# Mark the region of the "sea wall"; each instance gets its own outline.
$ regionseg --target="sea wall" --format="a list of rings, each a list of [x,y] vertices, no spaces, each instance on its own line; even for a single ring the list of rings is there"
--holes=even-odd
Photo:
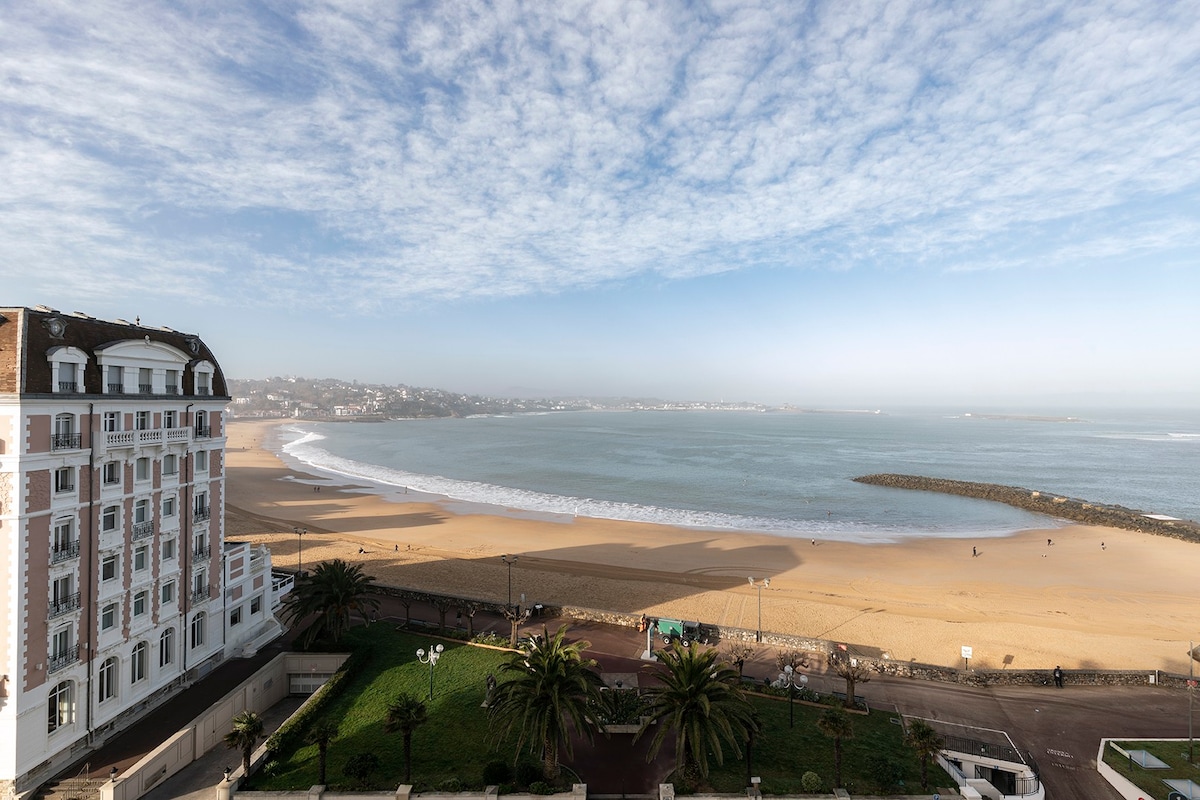
[[[1087,525],[1103,526],[1156,534],[1200,543],[1200,524],[1189,520],[1163,520],[1147,517],[1145,512],[1116,505],[1105,505],[1019,487],[898,474],[875,474],[853,478],[856,482],[884,487],[937,492],[1003,503],[1018,508]]]

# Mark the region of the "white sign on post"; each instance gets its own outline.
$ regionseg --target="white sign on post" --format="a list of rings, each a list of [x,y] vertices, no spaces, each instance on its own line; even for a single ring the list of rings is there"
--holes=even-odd
[[[962,646],[961,651],[961,657],[965,659],[969,659],[973,657],[972,656],[973,650],[971,646]]]

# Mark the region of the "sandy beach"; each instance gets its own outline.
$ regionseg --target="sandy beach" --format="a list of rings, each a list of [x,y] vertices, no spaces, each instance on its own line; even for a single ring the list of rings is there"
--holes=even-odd
[[[898,544],[862,545],[729,532],[702,531],[598,519],[530,520],[503,513],[454,513],[438,502],[394,502],[372,493],[366,484],[292,470],[267,447],[277,421],[237,421],[228,427],[226,539],[267,543],[277,565],[294,569],[299,555],[294,526],[304,527],[303,564],[340,557],[360,564],[381,583],[504,601],[509,572],[498,556],[509,553],[521,556],[512,572],[514,594],[524,594],[528,601],[691,619],[752,629],[757,625],[759,593],[747,584],[747,576],[772,579],[761,598],[763,629],[880,647],[892,658],[961,667],[961,646],[973,647],[972,667],[1025,669],[1066,668],[1158,669],[1187,673],[1187,641],[1200,636],[1196,623],[1200,546],[1168,538],[1099,527],[1072,526],[985,540],[921,539]]]

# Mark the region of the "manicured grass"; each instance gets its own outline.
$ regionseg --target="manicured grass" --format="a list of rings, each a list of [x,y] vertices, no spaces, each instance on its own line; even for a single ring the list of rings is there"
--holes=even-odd
[[[339,721],[339,735],[329,746],[327,781],[332,788],[359,788],[342,774],[342,767],[356,753],[371,752],[380,758],[380,767],[370,778],[370,788],[390,789],[404,782],[404,761],[401,735],[383,732],[387,708],[402,691],[426,701],[429,721],[414,732],[412,744],[412,777],[415,787],[434,788],[453,778],[467,787],[481,788],[483,765],[497,758],[512,760],[512,750],[497,752],[489,749],[486,710],[482,708],[488,673],[499,676],[498,667],[506,659],[507,653],[446,642],[443,654],[434,669],[434,698],[429,701],[429,665],[419,663],[415,654],[418,647],[427,650],[439,641],[427,636],[394,631],[380,624],[350,630],[343,641],[348,650],[367,646],[372,652],[365,666],[321,715]],[[317,745],[305,745],[293,752],[281,754],[281,759],[254,777],[251,787],[257,790],[305,788],[319,783]]]
[[[801,777],[807,770],[817,773],[822,779],[822,792],[831,794],[834,780],[833,741],[820,732],[815,722],[825,709],[795,704],[795,727],[789,727],[789,713],[787,700],[752,697],[764,729],[755,739],[752,756],[752,775],[762,778],[761,789],[764,794],[802,794]],[[873,711],[869,715],[847,714],[853,726],[853,738],[843,740],[843,783],[851,794],[886,794],[924,793],[920,786],[920,765],[912,750],[904,744],[901,725],[892,722],[896,713]],[[710,782],[716,792],[743,792],[746,784],[746,759],[726,759],[724,766],[710,766]],[[893,762],[899,783],[883,788],[876,777],[880,760]],[[929,767],[929,787],[951,786],[954,782],[932,761]]]
[[[1125,750],[1145,750],[1169,765],[1169,769],[1146,769],[1134,764],[1110,746],[1106,747],[1103,757],[1104,762],[1139,787],[1147,797],[1156,800],[1166,800],[1171,790],[1162,781],[1166,779],[1190,779],[1200,784],[1200,766],[1188,763],[1188,741],[1160,741],[1116,742]],[[1200,764],[1200,739],[1194,749],[1195,757]]]
[[[459,782],[462,789],[481,789],[483,768],[491,760],[513,761],[512,744],[491,748],[486,710],[482,708],[488,674],[504,679],[499,667],[510,654],[443,641],[445,650],[434,670],[434,699],[429,702],[429,666],[418,662],[415,651],[437,642],[430,636],[395,631],[389,626],[379,624],[349,630],[343,643],[348,650],[366,649],[368,656],[361,668],[319,716],[339,721],[340,734],[329,746],[327,784],[334,789],[362,789],[341,773],[346,761],[357,753],[372,752],[380,759],[380,767],[370,778],[368,788],[392,789],[405,781],[401,735],[383,732],[387,707],[404,691],[426,701],[429,721],[413,733],[412,778],[417,791],[442,787],[447,782]],[[765,728],[754,743],[753,774],[762,778],[762,791],[771,794],[802,794],[801,775],[810,770],[820,774],[826,794],[833,786],[833,743],[815,727],[822,709],[795,704],[795,728],[788,728],[788,702],[751,696]],[[850,714],[855,736],[843,742],[843,782],[853,792],[878,792],[874,768],[881,758],[895,762],[903,786],[890,787],[893,793],[920,793],[919,763],[904,743],[900,726],[889,721],[896,715],[877,711],[868,716]],[[318,747],[307,744],[285,753],[253,777],[248,787],[257,790],[305,789],[318,783]],[[740,793],[745,789],[746,760],[727,758],[724,766],[711,765],[710,782],[716,791]],[[930,786],[950,785],[950,779],[936,765],[930,764]]]

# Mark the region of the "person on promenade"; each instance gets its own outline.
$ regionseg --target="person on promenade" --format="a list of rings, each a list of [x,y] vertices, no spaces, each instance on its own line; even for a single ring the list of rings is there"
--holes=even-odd
[[[1064,682],[1064,673],[1060,666],[1056,666],[1053,672],[1054,682],[1057,688],[1063,688]]]

